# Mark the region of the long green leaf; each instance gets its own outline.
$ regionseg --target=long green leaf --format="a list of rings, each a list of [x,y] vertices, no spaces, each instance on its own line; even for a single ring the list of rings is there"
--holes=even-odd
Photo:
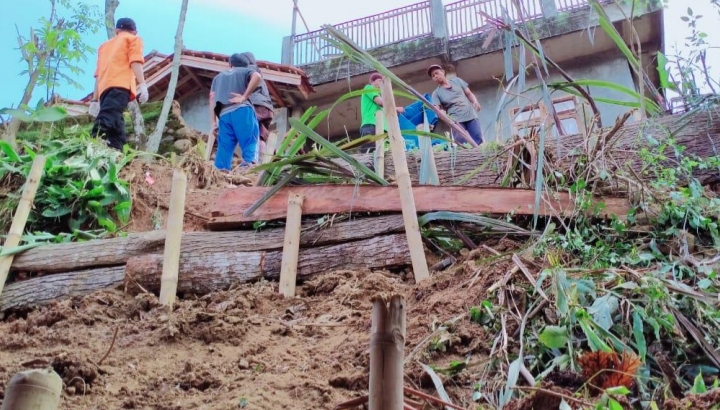
[[[385,186],[390,185],[387,181],[379,176],[373,171],[353,157],[343,151],[308,127],[297,120],[292,118],[289,120],[293,127],[323,147],[329,150],[334,155],[344,160],[364,174],[369,178],[379,184]]]
[[[283,187],[293,180],[300,171],[300,169],[296,168],[291,171],[291,172],[275,185],[270,188],[263,197],[259,199],[249,208],[243,213],[243,216],[248,217],[264,203],[271,197],[275,194]]]
[[[472,223],[483,226],[498,231],[509,232],[517,234],[531,234],[533,233],[514,224],[492,218],[474,214],[443,211],[428,213],[418,218],[418,223],[421,227],[433,221],[438,220]]]

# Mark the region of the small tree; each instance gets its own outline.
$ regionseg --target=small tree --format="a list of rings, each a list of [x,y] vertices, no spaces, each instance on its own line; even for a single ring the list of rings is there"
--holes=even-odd
[[[172,104],[176,88],[181,62],[183,46],[183,41],[182,37],[187,10],[188,0],[183,0],[181,7],[179,21],[176,33],[173,61],[170,81],[161,112],[155,130],[148,139],[147,150],[155,154],[158,151],[163,132]]]
[[[68,0],[50,0],[51,8],[48,18],[43,17],[39,20],[40,28],[30,28],[28,37],[23,36],[18,29],[18,42],[23,61],[27,64],[27,69],[23,70],[20,75],[28,75],[28,82],[18,106],[21,110],[26,110],[38,85],[46,88],[46,99],[50,99],[55,89],[63,80],[73,86],[81,88],[79,83],[73,79],[70,75],[81,75],[83,71],[78,64],[87,60],[87,56],[94,50],[82,39],[85,34],[97,32],[102,25],[102,20],[99,8],[82,3],[75,3]],[[14,145],[17,131],[20,125],[19,118],[12,118],[3,138]]]

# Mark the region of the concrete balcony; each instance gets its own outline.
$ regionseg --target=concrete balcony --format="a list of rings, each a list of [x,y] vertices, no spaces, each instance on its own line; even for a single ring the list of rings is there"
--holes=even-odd
[[[443,64],[450,75],[457,75],[476,88],[497,87],[505,72],[505,36],[493,30],[487,21],[486,15],[528,26],[541,39],[544,52],[563,67],[581,66],[590,69],[600,61],[621,57],[614,43],[598,26],[598,16],[592,9],[589,0],[519,0],[524,12],[518,13],[513,0],[463,0],[445,5],[439,0],[428,0],[401,8],[340,24],[334,25],[396,74],[422,93],[431,91],[436,87],[425,73],[429,64]],[[303,105],[325,108],[350,88],[355,90],[363,87],[370,68],[350,61],[328,42],[324,29],[284,38],[282,63],[296,65],[306,73],[315,91]],[[661,0],[650,0],[632,10],[632,1],[599,0],[620,33],[629,39],[630,33],[626,18],[632,14],[634,28],[640,39],[645,62],[649,65],[657,51],[662,49],[663,25]],[[328,130],[329,135],[341,135],[347,130],[352,131],[357,120],[357,101],[348,101],[335,108]],[[657,71],[651,68],[647,71],[653,76]],[[633,89],[631,77],[627,86]],[[591,79],[596,76],[588,70]]]

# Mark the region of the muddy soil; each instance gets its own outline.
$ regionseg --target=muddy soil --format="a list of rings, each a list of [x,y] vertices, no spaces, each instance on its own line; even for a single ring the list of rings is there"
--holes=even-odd
[[[0,325],[0,400],[4,394],[4,384],[15,372],[31,367],[53,366],[65,382],[61,409],[331,409],[337,404],[367,393],[372,298],[400,292],[407,300],[407,384],[435,395],[430,378],[422,372],[419,362],[436,366],[454,403],[471,408],[471,396],[481,368],[467,370],[452,378],[443,372],[454,361],[482,362],[488,355],[494,334],[469,320],[468,309],[485,301],[487,287],[506,274],[509,266],[505,261],[478,273],[470,261],[460,262],[445,272],[435,274],[431,280],[415,286],[411,273],[341,271],[324,274],[298,287],[298,298],[281,298],[276,283],[260,282],[190,300],[179,300],[171,314],[158,305],[155,295],[143,294],[133,297],[112,290],[58,303],[22,316],[10,315]],[[439,324],[456,319],[447,332],[437,332]]]

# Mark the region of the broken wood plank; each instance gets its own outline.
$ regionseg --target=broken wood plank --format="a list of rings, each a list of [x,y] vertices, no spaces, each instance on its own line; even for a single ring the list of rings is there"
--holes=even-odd
[[[162,252],[166,231],[152,231],[116,238],[75,243],[45,245],[16,255],[10,271],[25,272],[68,272],[93,267],[124,265],[129,258],[146,254]],[[283,228],[272,228],[258,231],[253,230],[218,232],[192,232],[183,234],[181,245],[181,254],[201,254],[215,252],[231,252],[240,249],[247,251],[282,249],[285,232]],[[300,239],[300,247],[319,246],[368,238],[375,236],[404,231],[403,221],[401,215],[385,215],[371,218],[357,218],[347,221],[335,222],[331,226],[320,228],[315,220],[303,223]]]
[[[298,258],[299,250],[299,241],[301,228],[302,208],[304,197],[300,195],[291,194],[288,199],[287,219],[286,221],[284,242],[282,256],[279,289],[280,293],[286,297],[295,297]]]
[[[102,289],[120,288],[125,280],[125,266],[112,267],[60,273],[52,275],[37,277],[22,281],[11,283],[7,286],[0,301],[0,312],[10,309],[25,308],[31,308],[47,304],[55,300],[83,296]]]
[[[181,256],[180,265],[181,280],[178,285],[178,293],[206,294],[210,292],[227,289],[234,284],[250,282],[263,278],[270,279],[278,279],[280,272],[282,255],[281,251],[239,252],[210,253],[201,255],[189,254]],[[369,268],[389,268],[410,265],[409,251],[405,234],[393,234],[353,242],[301,250],[299,254],[297,272],[298,279],[303,280],[318,274],[339,270],[355,270]],[[131,258],[126,265],[126,273],[146,289],[153,292],[158,290],[159,283],[157,279],[162,271],[162,255],[152,254]]]
[[[210,229],[217,230],[233,228],[258,220],[273,220],[285,218],[287,200],[289,193],[303,194],[306,198],[303,208],[304,215],[312,215],[355,212],[398,212],[402,209],[397,187],[390,186],[386,187],[366,185],[311,185],[285,187],[272,196],[249,217],[244,217],[242,213],[265,194],[270,187],[241,187],[225,190],[215,203],[212,217],[208,225]],[[532,215],[534,210],[535,191],[530,190],[499,188],[453,187],[435,186],[418,186],[413,188],[414,201],[418,212],[444,211],[476,213]],[[573,200],[569,194],[560,192],[550,197],[544,192],[539,212],[542,216],[569,215],[575,210]],[[627,214],[630,207],[627,199],[614,197],[602,197],[595,200],[606,204],[602,214],[623,216]]]

